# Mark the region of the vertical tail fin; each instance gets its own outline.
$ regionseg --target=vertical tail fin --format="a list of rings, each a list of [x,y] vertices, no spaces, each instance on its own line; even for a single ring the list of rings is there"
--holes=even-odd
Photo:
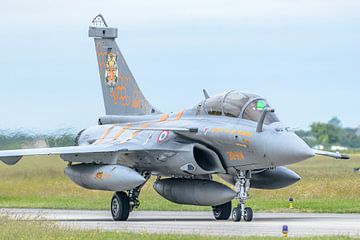
[[[96,51],[103,95],[106,113],[108,115],[138,115],[155,114],[160,112],[149,103],[144,96],[137,84],[121,53],[115,40],[117,37],[117,28],[112,28],[108,27],[102,15],[98,14],[94,19],[91,26],[89,28],[89,37],[93,37],[95,41]]]

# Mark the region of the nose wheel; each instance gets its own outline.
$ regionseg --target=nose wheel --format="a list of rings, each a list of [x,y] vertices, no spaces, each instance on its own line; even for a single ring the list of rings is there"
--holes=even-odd
[[[242,216],[242,212],[240,207],[238,206],[239,207],[235,207],[232,211],[232,220],[235,222],[239,222],[241,220]]]
[[[244,213],[244,221],[249,222],[251,222],[253,219],[253,212],[252,208],[248,207],[246,207]]]
[[[237,175],[236,182],[235,186],[237,194],[238,194],[236,198],[239,200],[239,204],[232,211],[232,220],[235,222],[240,222],[242,218],[247,222],[251,222],[253,219],[253,210],[249,207],[245,207],[246,200],[249,198],[248,192],[250,189],[250,184],[251,172],[249,171],[239,171]]]

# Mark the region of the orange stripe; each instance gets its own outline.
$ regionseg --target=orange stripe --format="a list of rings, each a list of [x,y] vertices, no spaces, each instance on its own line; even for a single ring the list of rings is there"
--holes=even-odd
[[[131,139],[137,136],[142,130],[137,130],[134,132],[133,133],[131,137]],[[144,129],[146,128],[151,124],[148,123],[146,123],[142,125],[139,127]]]
[[[161,122],[165,121],[169,118],[169,114],[164,114],[160,119],[159,121]]]
[[[100,137],[96,143],[97,144],[102,142],[111,131],[115,126],[114,124],[113,126],[106,130],[104,134]]]
[[[132,135],[120,143],[124,143],[128,141],[129,141],[137,136],[142,130],[137,130],[133,132]],[[144,129],[147,128],[150,124],[150,123],[147,123],[143,124],[139,127]]]
[[[112,139],[112,141],[114,141],[121,135],[129,128],[133,125],[129,124],[127,126],[122,128],[116,133]]]
[[[177,114],[174,119],[175,120],[180,120],[182,118],[184,111],[182,111],[178,113]]]

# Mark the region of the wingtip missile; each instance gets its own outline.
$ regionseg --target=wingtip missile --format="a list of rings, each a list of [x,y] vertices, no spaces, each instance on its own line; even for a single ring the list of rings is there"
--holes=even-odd
[[[342,154],[339,152],[331,152],[319,150],[313,149],[314,153],[314,154],[324,156],[331,157],[337,159],[347,160],[350,159],[350,156],[346,154]]]

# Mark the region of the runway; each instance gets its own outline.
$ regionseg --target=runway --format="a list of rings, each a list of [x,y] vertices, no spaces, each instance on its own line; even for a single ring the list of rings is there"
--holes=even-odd
[[[35,209],[8,209],[4,208],[0,210],[0,216],[7,216],[22,220],[27,220],[50,221],[62,227],[67,227],[77,229],[96,229],[106,231],[118,231],[137,232],[160,233],[191,234],[223,236],[281,236],[282,225],[288,225],[289,231],[289,236],[306,236],[339,235],[360,236],[360,214],[323,214],[301,213],[254,213],[254,222],[248,222],[216,221],[213,219],[212,212],[177,212],[155,211],[134,211],[127,222],[113,222],[109,211],[69,210]]]

